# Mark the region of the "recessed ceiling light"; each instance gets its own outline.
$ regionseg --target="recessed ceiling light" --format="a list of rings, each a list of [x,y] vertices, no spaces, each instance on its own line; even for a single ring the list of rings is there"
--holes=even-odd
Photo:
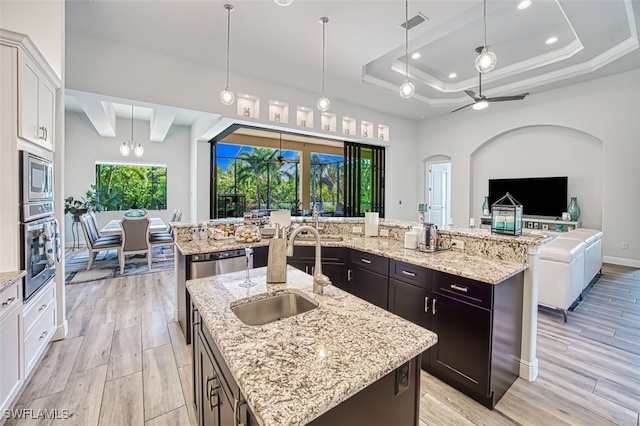
[[[552,44],[556,43],[558,40],[558,38],[554,36],[549,38],[544,42],[549,45]]]
[[[532,1],[530,0],[523,0],[518,4],[517,8],[521,10],[523,10],[527,8],[531,5]]]
[[[412,59],[419,59],[421,56],[422,55],[418,52],[414,52],[411,56]]]
[[[455,73],[450,73],[448,76],[449,79],[455,79],[457,76],[457,74]]]

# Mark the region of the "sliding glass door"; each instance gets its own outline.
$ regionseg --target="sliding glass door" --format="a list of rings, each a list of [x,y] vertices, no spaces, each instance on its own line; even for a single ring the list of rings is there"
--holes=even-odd
[[[380,217],[384,217],[384,174],[385,154],[384,147],[380,147],[346,142],[344,150],[345,171],[344,175],[345,195],[344,215],[353,217],[364,216],[364,212],[378,212]]]

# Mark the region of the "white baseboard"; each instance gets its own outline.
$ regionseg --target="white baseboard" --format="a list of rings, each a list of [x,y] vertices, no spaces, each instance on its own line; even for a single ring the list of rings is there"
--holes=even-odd
[[[607,256],[603,256],[603,263],[608,263],[617,265],[633,267],[637,267],[640,268],[640,260],[615,257]]]
[[[52,342],[53,341],[61,340],[65,338],[68,332],[68,321],[65,319],[62,325],[58,325],[54,334],[52,338]]]
[[[528,381],[535,381],[538,375],[538,361],[536,357],[532,362],[528,362],[521,359],[520,362],[520,368],[519,377],[524,379]]]

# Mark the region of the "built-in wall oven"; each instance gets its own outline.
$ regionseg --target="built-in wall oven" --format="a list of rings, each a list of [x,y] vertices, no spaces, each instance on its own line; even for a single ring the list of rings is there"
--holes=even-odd
[[[21,197],[20,203],[22,236],[21,243],[21,251],[22,255],[21,266],[26,272],[24,283],[23,295],[25,303],[31,297],[55,275],[55,264],[58,258],[59,240],[58,225],[54,215],[53,162],[26,151],[20,151]]]

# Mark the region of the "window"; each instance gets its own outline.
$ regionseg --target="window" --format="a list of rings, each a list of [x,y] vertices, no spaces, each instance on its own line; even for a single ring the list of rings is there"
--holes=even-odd
[[[299,155],[298,151],[284,150],[279,155],[279,150],[254,146],[247,146],[219,143],[215,145],[217,150],[216,161],[217,204],[216,217],[241,217],[245,210],[297,209],[298,203],[299,173]]]
[[[330,155],[312,152],[311,155],[311,183],[310,193],[311,205],[317,205],[320,212],[324,215],[342,215],[344,207],[344,156]]]
[[[109,163],[96,163],[96,182],[95,187],[96,195],[103,210],[113,211],[128,210],[134,208],[152,210],[165,210],[167,206],[167,167],[160,165],[140,165]]]

